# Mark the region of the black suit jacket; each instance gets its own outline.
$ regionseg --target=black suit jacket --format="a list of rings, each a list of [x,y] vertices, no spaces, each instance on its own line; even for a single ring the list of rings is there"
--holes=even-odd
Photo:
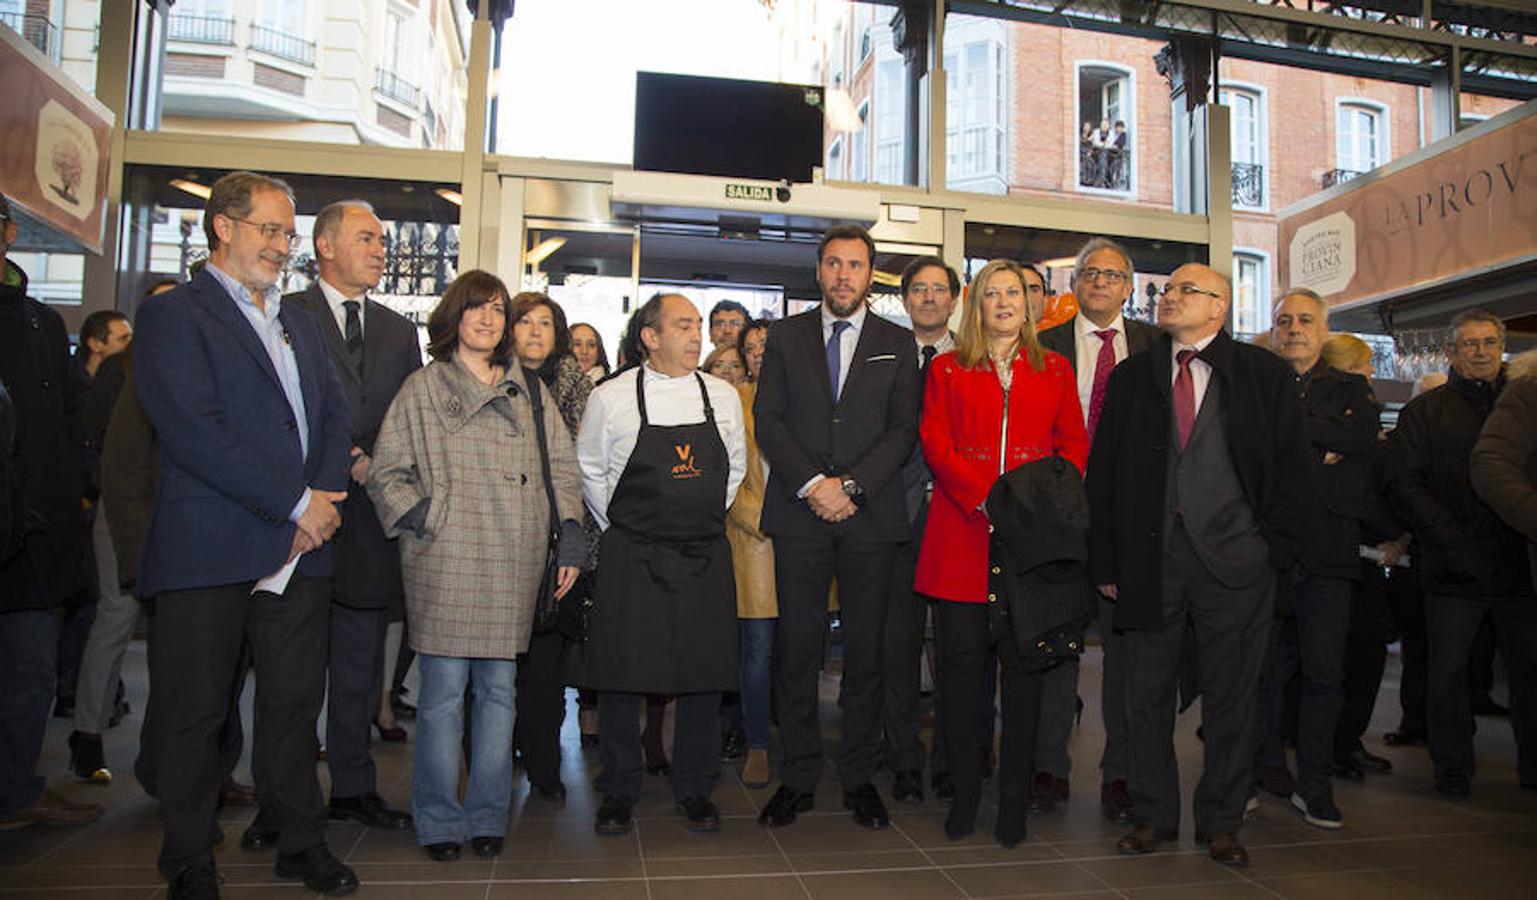
[[[1314,574],[1344,578],[1360,578],[1362,571],[1357,553],[1361,538],[1361,519],[1373,512],[1374,462],[1381,408],[1364,377],[1335,370],[1320,361],[1303,388],[1303,407],[1317,497],[1310,505],[1313,523],[1301,552],[1302,560]],[[1339,453],[1342,458],[1332,466],[1323,464],[1327,453]]]
[[[341,331],[317,280],[309,289],[284,296],[284,303],[304,310],[316,320],[349,407],[353,445],[371,453],[383,418],[405,378],[421,367],[421,353],[415,324],[374,300],[367,300],[362,313],[364,320],[364,362],[362,374],[352,368]],[[332,597],[344,606],[366,609],[399,607],[404,603],[397,543],[386,538],[364,486],[348,479],[348,496],[340,508],[343,523],[334,541],[337,548]]]
[[[1119,594],[1114,624],[1117,628],[1150,629],[1163,626],[1162,566],[1168,459],[1172,429],[1172,338],[1162,333],[1150,349],[1129,357],[1112,372],[1085,479],[1091,506],[1090,568],[1094,585],[1115,584]],[[1301,403],[1291,367],[1269,351],[1237,342],[1221,331],[1199,356],[1213,367],[1212,379],[1221,379],[1228,415],[1224,425],[1235,472],[1266,541],[1272,565],[1278,570],[1295,560],[1308,531],[1314,492]]]
[[[1080,313],[1068,321],[1041,332],[1038,338],[1044,348],[1064,355],[1076,373],[1078,368],[1076,335],[1075,330]],[[1161,331],[1154,326],[1133,319],[1123,318],[1129,357],[1150,347],[1161,336]]]
[[[834,404],[827,370],[820,307],[775,323],[769,331],[754,409],[759,445],[771,468],[762,515],[762,530],[771,535],[811,537],[833,527],[817,517],[795,493],[815,475],[852,475],[868,498],[859,512],[840,526],[849,537],[884,542],[903,542],[912,537],[901,471],[916,442],[920,394],[915,344],[910,331],[867,312],[838,403]]]

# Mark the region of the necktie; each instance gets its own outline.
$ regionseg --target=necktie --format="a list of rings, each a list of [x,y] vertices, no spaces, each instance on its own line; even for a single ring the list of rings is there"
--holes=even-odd
[[[921,410],[926,392],[927,377],[932,363],[937,353],[937,348],[931,344],[921,347],[920,382],[919,404]]]
[[[829,339],[826,346],[826,359],[833,400],[836,403],[841,393],[840,375],[841,369],[841,333],[852,326],[846,321],[839,320],[832,323],[832,335]]]
[[[364,346],[360,313],[360,302],[356,300],[348,300],[343,303],[346,316],[344,338],[345,344],[351,365],[355,372],[362,373]]]
[[[1106,389],[1111,372],[1116,364],[1114,345],[1115,329],[1107,329],[1093,332],[1102,342],[1096,358],[1087,422],[1087,432],[1091,444],[1103,409]]]
[[[1181,451],[1186,447],[1195,422],[1195,396],[1193,375],[1190,371],[1190,364],[1196,353],[1195,349],[1178,350],[1177,357],[1179,369],[1173,384],[1173,399],[1176,423]]]

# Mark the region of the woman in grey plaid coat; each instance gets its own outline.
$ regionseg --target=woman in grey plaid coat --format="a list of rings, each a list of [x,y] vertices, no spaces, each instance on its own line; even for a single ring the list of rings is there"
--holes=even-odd
[[[495,856],[502,848],[511,797],[514,658],[529,645],[535,601],[545,566],[549,515],[526,372],[510,358],[511,338],[506,288],[497,277],[477,269],[454,280],[429,319],[429,352],[434,361],[404,382],[381,426],[367,486],[387,534],[399,537],[411,642],[422,662],[412,800],[418,840],[434,860],[456,860],[465,841],[481,857]],[[552,480],[562,526],[558,549],[560,594],[574,582],[586,550],[581,528],[580,483],[569,434],[553,404],[543,404]],[[468,785],[462,804],[458,797],[465,688],[472,688],[474,724]]]

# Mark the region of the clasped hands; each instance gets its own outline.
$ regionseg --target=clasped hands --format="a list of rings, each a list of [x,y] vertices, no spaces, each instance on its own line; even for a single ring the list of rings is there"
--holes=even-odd
[[[858,508],[854,501],[843,490],[841,480],[833,477],[823,477],[814,483],[806,492],[805,499],[811,509],[820,519],[832,523],[840,522],[854,515]]]
[[[337,505],[347,497],[346,491],[327,491],[311,488],[309,501],[297,522],[289,557],[289,561],[304,553],[317,549],[333,536],[339,527],[341,520]]]

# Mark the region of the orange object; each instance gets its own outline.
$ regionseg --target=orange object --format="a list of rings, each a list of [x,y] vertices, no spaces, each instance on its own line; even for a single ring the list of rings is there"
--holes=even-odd
[[[1071,292],[1064,292],[1050,297],[1046,301],[1045,309],[1037,326],[1037,331],[1042,331],[1071,320],[1076,314],[1079,308],[1075,295]]]

